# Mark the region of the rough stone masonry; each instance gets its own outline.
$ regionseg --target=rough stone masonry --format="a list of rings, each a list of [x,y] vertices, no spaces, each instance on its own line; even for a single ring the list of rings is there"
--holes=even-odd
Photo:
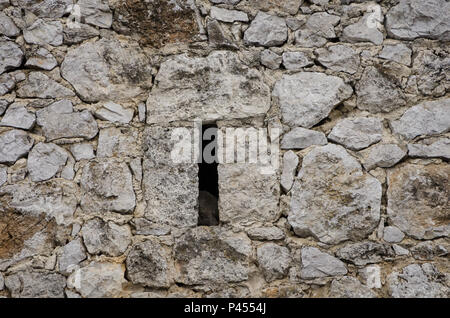
[[[450,297],[450,164],[450,14],[449,0],[59,0],[0,0],[0,297]],[[173,145],[171,129],[191,126],[194,118],[218,125],[218,129],[235,128],[279,129],[280,165],[275,174],[263,175],[256,163],[218,163],[219,225],[199,227],[199,166],[195,163],[175,163],[167,159]]]

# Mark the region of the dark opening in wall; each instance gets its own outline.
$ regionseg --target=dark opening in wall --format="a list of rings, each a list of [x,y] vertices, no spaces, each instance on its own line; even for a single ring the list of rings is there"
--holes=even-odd
[[[201,138],[203,138],[201,149],[202,160],[199,164],[199,212],[198,225],[211,226],[219,224],[218,197],[219,198],[218,178],[217,147],[217,127],[214,123],[207,125],[203,125]]]

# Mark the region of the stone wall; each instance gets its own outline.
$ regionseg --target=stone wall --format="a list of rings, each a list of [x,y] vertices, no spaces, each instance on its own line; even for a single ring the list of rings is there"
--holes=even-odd
[[[450,173],[450,52],[450,1],[441,0],[97,0],[0,0],[0,297],[449,297]],[[258,163],[218,163],[220,226],[198,226],[198,164],[172,162],[168,157],[174,145],[170,132],[177,127],[191,129],[194,119],[217,124],[218,128],[237,127],[283,131],[269,141],[279,143],[279,169],[274,174],[262,174]]]

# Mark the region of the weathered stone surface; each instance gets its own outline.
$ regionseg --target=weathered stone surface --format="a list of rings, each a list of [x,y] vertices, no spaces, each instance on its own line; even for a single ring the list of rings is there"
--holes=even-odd
[[[449,292],[446,283],[445,274],[441,273],[433,264],[429,263],[424,264],[412,264],[405,267],[399,272],[394,272],[387,277],[387,282],[390,295],[395,298],[449,298]]]
[[[368,288],[372,289],[377,288],[375,289],[379,289],[382,287],[381,276],[381,267],[378,265],[370,265],[358,270],[361,279]]]
[[[382,50],[379,55],[380,58],[393,61],[409,66],[411,65],[411,60],[412,50],[406,45],[402,43],[398,43],[400,44],[390,45],[384,45]]]
[[[27,166],[30,176],[31,180],[34,182],[44,181],[49,179],[55,176],[59,172],[61,172],[62,168],[66,165],[68,158],[68,152],[64,149],[52,143],[38,143],[30,152],[28,158]]]
[[[393,257],[394,255],[393,251],[389,245],[375,242],[367,241],[362,242],[354,243],[349,243],[337,250],[336,254],[339,258],[352,263],[359,266],[363,266],[368,264],[381,262],[385,257]]]
[[[422,166],[413,164],[405,164],[388,172],[388,185],[387,196],[388,202],[387,211],[389,218],[395,226],[407,234],[417,239],[432,239],[438,237],[450,235],[450,224],[448,223],[450,190],[448,180],[450,176],[450,167],[447,165],[439,165],[431,164],[426,166]]]
[[[41,19],[37,19],[33,24],[23,31],[23,35],[26,42],[30,44],[45,45],[60,46],[63,42],[63,27],[61,21],[50,21]]]
[[[284,135],[281,144],[281,149],[303,149],[313,145],[327,145],[327,140],[326,136],[322,132],[306,129],[300,127],[296,127]]]
[[[81,239],[77,239],[73,240],[64,246],[59,256],[58,261],[59,271],[64,274],[67,274],[72,272],[77,268],[78,264],[87,258],[84,248],[82,244]]]
[[[62,100],[52,104],[45,108],[37,112],[37,124],[42,127],[43,132],[48,141],[50,141],[62,138],[71,138],[78,137],[88,139],[94,138],[98,132],[98,125],[91,113],[87,110],[80,112],[74,112],[73,107],[71,102],[67,100]]]
[[[14,37],[19,35],[20,34],[20,30],[15,24],[12,19],[3,12],[0,12],[0,34],[9,37]]]
[[[1,134],[0,135],[0,163],[5,163],[12,164],[16,162],[20,158],[26,156],[33,145],[33,139],[30,138],[26,132],[19,130],[10,130]]]
[[[406,155],[406,151],[405,151],[395,144],[378,144],[363,152],[367,157],[363,160],[363,164],[366,169],[370,170],[377,167],[387,168],[393,166],[403,159]]]
[[[218,168],[219,180],[219,191],[220,195],[219,202],[219,213],[221,221],[235,224],[246,225],[258,222],[272,222],[277,219],[279,212],[278,204],[280,191],[280,186],[277,179],[277,174],[265,174],[261,173],[261,166],[257,164],[237,163],[233,164],[219,164]]]
[[[383,237],[384,241],[388,242],[389,243],[398,243],[402,241],[404,237],[405,236],[403,232],[398,229],[397,227],[393,226],[387,226],[384,228]]]
[[[286,193],[289,192],[292,187],[297,168],[299,162],[299,158],[293,151],[289,151],[284,154],[283,159],[283,168],[280,180],[280,184],[282,188]]]
[[[306,67],[314,65],[314,63],[305,53],[299,52],[284,52],[282,56],[283,62],[284,67],[288,70],[293,71],[299,71]]]
[[[300,6],[303,2],[303,0],[246,0],[249,6],[256,9],[264,11],[275,11],[281,13],[286,13],[294,15],[298,12]],[[238,2],[240,1],[228,0],[213,0],[212,2],[216,3],[216,1],[222,1],[223,3],[232,2]]]
[[[65,14],[66,10],[73,2],[73,0],[18,0],[17,2],[20,7],[32,12],[38,17],[49,18],[60,18]]]
[[[0,99],[0,115],[3,115],[6,110],[11,103],[10,101],[4,99]]]
[[[161,123],[179,120],[191,120],[195,118],[199,118],[205,121],[229,118],[242,118],[260,116],[266,113],[270,106],[270,93],[269,88],[262,80],[262,76],[258,71],[250,69],[241,62],[235,53],[224,51],[215,51],[205,58],[192,58],[185,54],[173,57],[163,62],[155,79],[156,84],[152,90],[147,101],[147,123]],[[185,81],[187,75],[190,81]]]
[[[126,100],[137,96],[143,93],[152,86],[152,63],[139,47],[136,43],[122,42],[114,38],[110,39],[104,39],[94,42],[89,42],[68,51],[64,60],[61,66],[61,73],[62,77],[72,84],[81,99],[87,102],[95,102],[103,100],[114,101]]]
[[[132,120],[134,113],[134,109],[125,108],[118,104],[112,102],[108,102],[103,104],[101,108],[100,108],[95,112],[95,116],[100,119],[112,122],[124,124],[128,124]]]
[[[428,260],[428,261],[432,260],[436,257],[444,257],[448,255],[450,248],[450,244],[448,240],[444,241],[446,239],[438,239],[440,240],[420,242],[411,249],[411,253],[414,258],[418,260]]]
[[[79,28],[71,28],[67,26],[67,24],[63,26],[63,40],[64,44],[73,44],[80,43],[86,40],[99,36],[99,32],[96,28],[86,24],[80,23],[78,23]]]
[[[280,279],[286,276],[291,262],[291,258],[289,250],[285,247],[272,243],[265,243],[257,248],[257,258],[258,264],[262,271],[266,281],[271,282],[275,280]]]
[[[177,0],[173,1],[161,0],[144,1],[136,0],[129,0],[125,1],[118,1],[114,3],[110,3],[111,7],[114,11],[113,28],[116,32],[137,36],[141,44],[146,45],[150,45],[159,48],[165,45],[175,43],[189,43],[195,40],[195,36],[200,32],[200,27],[197,21],[194,2],[190,0]],[[152,13],[149,17],[148,12]]]
[[[54,56],[46,49],[41,47],[29,55],[25,64],[26,67],[35,68],[46,70],[51,70],[55,68],[58,64]]]
[[[211,9],[210,14],[211,18],[224,22],[232,23],[237,21],[242,22],[248,22],[248,17],[246,13],[241,11],[225,9],[213,6]]]
[[[13,104],[9,106],[9,107],[4,116],[0,122],[0,126],[5,126],[27,130],[30,130],[34,125],[36,121],[36,117],[34,113],[30,112],[21,104]]]
[[[267,49],[263,51],[262,51],[260,56],[261,60],[261,64],[265,66],[270,69],[274,70],[279,68],[281,64],[282,60],[282,56],[279,55],[272,51],[268,49]]]
[[[320,47],[327,43],[327,39],[337,38],[334,29],[334,27],[340,22],[340,17],[335,15],[331,15],[325,12],[318,12],[311,15],[308,19],[305,26],[299,30],[295,32],[295,42],[298,46],[305,47]]]
[[[450,55],[444,51],[424,50],[420,50],[414,58],[413,67],[413,72],[414,76],[419,92],[425,95],[439,96],[443,96],[450,86],[450,80],[448,76],[450,65]]]
[[[408,109],[399,120],[393,121],[391,123],[392,131],[397,134],[408,140],[410,140],[418,136],[429,136],[447,132],[450,130],[450,98],[445,98],[439,100],[423,102]]]
[[[426,2],[418,0],[401,0],[399,4],[393,7],[386,15],[386,29],[389,36],[400,39],[407,40],[412,40],[421,37],[446,41],[450,41],[450,19],[448,15],[441,13],[450,11],[450,4],[444,0],[431,0]]]
[[[80,11],[81,15],[86,23],[95,26],[102,28],[110,28],[112,24],[112,13],[108,5],[108,1],[102,0],[79,0],[76,4],[80,6]]]
[[[206,25],[208,37],[208,39],[210,46],[217,49],[221,49],[238,50],[238,47],[234,41],[229,34],[228,34],[217,20],[208,20]]]
[[[372,113],[388,112],[405,105],[405,100],[401,91],[397,87],[395,83],[374,66],[370,66],[365,69],[360,81],[356,84],[357,106],[359,109],[368,111]]]
[[[187,285],[206,284],[214,284],[230,282],[240,282],[248,279],[249,271],[249,258],[251,251],[251,244],[249,239],[245,235],[226,232],[218,228],[210,227],[199,227],[190,230],[176,240],[173,254],[175,259],[177,275],[176,281]]]
[[[75,144],[71,146],[70,150],[76,161],[85,160],[89,160],[95,158],[94,150],[92,145],[88,143],[82,143],[80,144]]]
[[[133,234],[142,235],[153,235],[158,236],[165,235],[169,234],[171,230],[169,226],[162,226],[154,223],[144,218],[134,218],[131,222],[134,228]]]
[[[7,182],[7,167],[3,165],[0,165],[0,187]]]
[[[21,271],[5,277],[5,284],[13,298],[64,298],[64,289],[66,286],[66,278],[60,274],[50,272],[46,271],[29,270],[25,271]]]
[[[345,83],[341,78],[320,73],[312,72],[302,72],[291,75],[284,75],[275,85],[273,92],[273,96],[278,98],[281,109],[282,118],[285,123],[291,126],[301,126],[306,128],[310,128],[328,116],[331,110],[337,105],[352,95],[353,91],[351,87]]]
[[[336,125],[328,136],[328,139],[337,143],[341,144],[347,148],[353,150],[360,150],[380,141],[382,137],[382,124],[381,120],[376,118],[357,117],[355,118],[350,118],[344,119],[337,123]]]
[[[359,67],[360,63],[360,59],[358,53],[354,49],[349,46],[345,45],[334,45],[325,48],[321,48],[317,49],[316,53],[318,54],[318,62],[327,68],[333,71],[340,72],[345,72],[351,74],[356,73]]]
[[[31,72],[28,76],[27,80],[21,85],[17,91],[17,96],[25,98],[62,98],[74,96],[74,92],[50,78],[46,75],[42,73],[38,72]]]
[[[450,159],[450,138],[440,138],[435,140],[431,139],[422,140],[421,143],[408,144],[408,155],[411,157],[419,157],[430,158],[439,157],[443,158]]]
[[[68,278],[67,283],[68,287],[74,289],[84,297],[87,298],[104,298],[119,297],[122,291],[122,286],[125,282],[124,275],[124,266],[120,264],[112,263],[91,262],[88,266],[78,269]]]
[[[291,210],[288,220],[295,233],[300,236],[313,236],[322,242],[330,244],[335,244],[347,240],[356,240],[364,238],[374,230],[378,223],[380,216],[381,192],[381,185],[379,181],[363,172],[359,163],[340,146],[329,144],[330,145],[315,148],[306,155],[303,159],[302,167],[292,189]]]
[[[0,274],[0,290],[1,292],[4,288],[4,279],[3,274]]]
[[[0,96],[2,96],[12,91],[14,88],[16,84],[14,77],[9,74],[10,73],[7,73],[0,75]]]
[[[111,159],[106,159],[100,162],[89,162],[83,169],[83,174],[81,180],[82,195],[81,202],[81,207],[85,212],[92,213],[110,212],[127,213],[132,213],[136,204],[135,199],[135,195],[132,184],[132,177],[130,169],[125,163],[121,163]]]
[[[318,249],[314,247],[304,247],[301,251],[301,257],[302,267],[300,275],[302,279],[311,279],[330,276],[334,276],[343,275],[347,274],[347,269],[344,263],[332,256],[326,253],[322,252]]]
[[[233,5],[237,4],[242,0],[210,0],[211,3],[218,4],[224,4]]]
[[[277,16],[270,15],[266,13],[260,11],[252,22],[250,26],[246,31],[244,35],[244,42],[249,45],[253,45],[269,47],[282,45],[287,40],[288,30],[285,21],[281,18]]]
[[[383,19],[382,15],[377,16],[375,12],[381,12],[381,7],[377,5],[372,8],[375,11],[366,13],[357,23],[348,26],[344,28],[341,39],[345,41],[354,42],[371,42],[376,45],[382,44],[383,40],[383,34],[380,30]]]
[[[133,284],[140,284],[148,287],[163,288],[168,288],[173,281],[173,266],[170,260],[170,255],[167,249],[155,238],[151,238],[143,242],[137,244],[133,246],[126,260],[127,276]]]
[[[90,254],[105,254],[111,256],[118,256],[124,253],[131,242],[131,231],[128,225],[123,225],[121,226],[111,221],[107,222],[99,218],[95,218],[86,222],[82,227],[81,231],[84,243],[87,249]]]
[[[372,290],[366,286],[362,285],[360,281],[353,277],[346,276],[339,279],[335,279],[332,281],[328,297],[335,298],[375,298],[376,294]]]
[[[11,70],[17,68],[21,65],[23,58],[23,52],[19,45],[12,41],[0,40],[0,75],[6,71]]]
[[[139,132],[136,130],[128,128],[116,128],[113,127],[100,130],[97,152],[97,157],[111,157],[128,156],[137,157],[142,155],[141,148],[139,141]]]
[[[285,235],[283,231],[279,228],[274,226],[269,226],[271,227],[260,227],[249,229],[247,232],[248,236],[253,240],[279,240],[284,239]]]

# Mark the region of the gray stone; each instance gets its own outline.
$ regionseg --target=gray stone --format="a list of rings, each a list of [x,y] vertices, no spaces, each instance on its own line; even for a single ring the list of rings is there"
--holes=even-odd
[[[225,9],[213,6],[211,9],[210,14],[211,18],[224,22],[231,23],[238,21],[239,22],[249,22],[248,17],[246,13],[241,11]]]
[[[281,110],[282,118],[285,123],[291,126],[299,126],[309,128],[326,118],[334,107],[350,97],[353,92],[352,87],[344,83],[341,78],[320,73],[312,72],[302,72],[291,75],[284,75],[275,85],[273,92],[273,96],[278,98]]]
[[[124,275],[125,270],[123,264],[100,262],[91,262],[88,266],[78,269],[68,278],[67,283],[68,287],[74,289],[85,298],[106,298],[119,297],[122,292],[122,286],[125,282]]]
[[[84,160],[89,160],[95,158],[94,150],[92,144],[86,143],[82,143],[80,144],[74,144],[70,147],[70,151],[77,161]]]
[[[347,148],[353,150],[358,150],[366,148],[372,144],[379,142],[382,138],[382,123],[380,119],[376,118],[357,117],[355,118],[347,118],[339,121],[328,136],[328,139],[337,143],[341,144]]]
[[[118,104],[111,102],[107,102],[102,105],[102,107],[95,112],[95,116],[100,119],[109,121],[117,123],[128,124],[132,120],[134,113],[134,109],[125,108]]]
[[[100,130],[98,142],[97,157],[115,157],[124,156],[137,157],[142,156],[141,147],[139,140],[139,131],[134,129],[126,128],[121,129],[112,127]]]
[[[23,58],[23,52],[19,45],[12,41],[0,40],[0,74],[13,69],[17,68],[21,65]]]
[[[229,34],[229,32],[225,31],[221,24],[216,20],[212,20],[208,19],[206,24],[208,39],[210,46],[216,49],[221,49],[238,50],[239,48]]]
[[[27,133],[21,130],[10,130],[0,134],[0,163],[4,163],[11,164],[15,163],[19,158],[26,156],[33,145],[33,138],[29,137]]]
[[[417,239],[432,239],[450,235],[450,224],[444,220],[448,214],[450,191],[448,180],[450,176],[450,166],[433,164],[425,166],[413,164],[404,164],[388,171],[387,212],[390,221],[403,232]]]
[[[437,257],[446,257],[449,252],[450,246],[449,242],[444,239],[440,239],[435,241],[429,241],[421,242],[416,245],[411,249],[411,253],[414,258],[418,260],[425,260],[430,261]]]
[[[335,33],[334,28],[340,21],[340,17],[335,15],[331,15],[325,12],[318,12],[311,15],[308,19],[305,26],[299,30],[295,32],[295,42],[298,46],[305,47],[321,47],[327,43],[327,39],[331,39],[336,37]]]
[[[244,34],[244,42],[249,45],[266,46],[264,47],[278,46],[283,44],[286,42],[288,34],[288,29],[284,20],[277,16],[270,15],[266,13],[260,11],[252,22],[250,26]]]
[[[41,19],[37,19],[36,21],[23,31],[23,35],[26,42],[30,44],[45,45],[60,46],[63,42],[63,24],[59,21],[50,21]]]
[[[26,67],[41,69],[49,71],[55,68],[58,64],[54,56],[46,49],[41,47],[34,52],[30,55],[29,55],[25,64]]]
[[[242,0],[210,0],[211,3],[218,4],[222,4],[233,5],[237,4]]]
[[[392,131],[397,134],[408,140],[410,140],[418,136],[432,136],[450,131],[450,98],[446,98],[438,100],[423,102],[408,109],[399,120],[393,121],[391,123]]]
[[[272,70],[279,69],[280,66],[282,61],[282,56],[279,55],[272,51],[268,49],[267,49],[263,51],[262,51],[260,56],[261,60],[261,64]]]
[[[151,92],[147,101],[147,123],[149,124],[180,120],[191,120],[198,118],[204,121],[213,121],[222,119],[245,118],[265,115],[270,107],[270,89],[262,80],[262,76],[257,70],[251,69],[243,64],[235,53],[224,51],[215,51],[205,58],[192,58],[185,54],[175,56],[163,62],[155,79],[156,83]],[[189,76],[189,82],[184,79]]]
[[[392,167],[403,159],[407,155],[406,151],[402,150],[398,145],[394,144],[378,144],[363,152],[367,157],[363,161],[363,165],[368,171],[377,167],[386,168]]]
[[[10,101],[4,99],[0,99],[0,116],[3,115],[6,110],[11,103]]]
[[[130,169],[125,163],[108,159],[100,162],[90,162],[83,168],[83,172],[81,180],[82,197],[81,198],[81,208],[88,213],[116,212],[125,214],[132,213],[136,204],[135,199],[136,199],[132,184],[132,177]]]
[[[0,187],[7,182],[7,172],[8,170],[6,166],[2,165],[0,165]]]
[[[94,138],[98,132],[98,125],[91,113],[87,110],[83,110],[82,112],[73,112],[72,103],[67,100],[62,100],[53,104],[37,112],[37,124],[42,127],[43,132],[48,141],[50,141],[62,138],[76,138],[76,137],[88,139]]]
[[[255,240],[263,241],[268,240],[281,240],[285,238],[285,236],[284,232],[280,228],[273,226],[268,226],[266,227],[262,227],[252,228],[247,231],[247,233],[250,239]]]
[[[285,247],[272,243],[265,243],[257,248],[257,259],[259,267],[262,271],[266,281],[271,282],[278,279],[281,279],[287,275],[289,267],[291,262],[291,258],[289,250]]]
[[[361,279],[367,287],[371,289],[375,288],[378,289],[382,288],[381,275],[381,270],[380,266],[376,265],[370,265],[358,270],[358,274],[359,274]]]
[[[429,263],[424,264],[411,264],[401,269],[401,272],[392,272],[387,278],[387,283],[390,295],[395,298],[449,298],[449,292],[446,283],[445,274],[441,273],[433,264]]]
[[[314,247],[304,247],[301,251],[301,258],[302,268],[300,274],[301,278],[306,279],[311,279],[332,276],[336,276],[343,275],[347,274],[347,269],[344,263],[329,254],[325,253]]]
[[[139,103],[138,108],[138,118],[140,122],[145,122],[146,118],[146,107],[145,103]]]
[[[282,56],[283,62],[284,67],[288,70],[293,71],[298,71],[302,70],[302,68],[314,65],[314,63],[305,53],[301,52],[284,52]]]
[[[0,96],[2,96],[10,92],[14,89],[16,83],[14,77],[8,73],[6,73],[1,75],[0,76]]]
[[[173,266],[170,260],[170,254],[166,248],[155,238],[151,238],[143,242],[137,244],[133,246],[126,260],[127,274],[128,279],[134,284],[139,284],[147,287],[162,288],[168,288],[173,281]]]
[[[128,100],[143,93],[152,86],[152,65],[149,59],[140,48],[137,43],[122,42],[114,38],[109,39],[104,39],[94,42],[88,42],[69,50],[61,66],[61,73],[62,77],[72,84],[81,99],[87,102],[97,102],[102,100],[113,101]]]
[[[405,105],[405,100],[401,91],[392,80],[373,66],[370,66],[365,69],[360,81],[356,84],[357,106],[360,110],[365,110],[371,113],[389,112],[400,107]]]
[[[2,10],[10,6],[10,0],[0,0],[0,10]]]
[[[17,104],[13,103],[15,104],[10,105],[4,116],[0,122],[0,126],[5,126],[27,130],[30,130],[34,125],[36,121],[36,117],[34,113],[30,112],[21,104]]]
[[[12,19],[3,12],[0,12],[0,34],[9,37],[15,37],[19,35],[20,34],[20,30],[15,24]]]
[[[71,28],[67,26],[67,24],[64,25],[63,30],[63,40],[64,44],[75,44],[80,43],[86,40],[99,36],[99,32],[96,28],[86,24],[80,23],[78,23],[79,28]]]
[[[379,29],[383,20],[382,16],[377,17],[375,11],[366,13],[357,23],[350,25],[344,28],[341,39],[345,41],[353,42],[371,42],[376,45],[379,45],[383,43],[383,33]],[[381,13],[381,7],[377,6],[380,13]]]
[[[62,169],[66,164],[68,160],[68,152],[62,148],[52,143],[38,143],[30,152],[28,158],[27,166],[30,176],[31,180],[34,182],[44,181],[49,179],[55,176],[59,171],[60,173]]]
[[[123,225],[121,226],[111,221],[107,222],[99,218],[95,218],[86,222],[82,227],[81,231],[84,243],[89,253],[93,255],[98,254],[104,254],[115,257],[123,254],[131,243],[131,231],[128,225]]]
[[[0,273],[0,290],[1,292],[4,288],[4,279],[3,274]]]
[[[384,228],[383,237],[384,241],[388,242],[389,243],[398,243],[402,241],[404,237],[405,236],[403,232],[398,229],[397,227],[393,226],[387,226]]]
[[[382,191],[380,181],[363,172],[361,167],[357,160],[348,154],[346,150],[340,146],[329,144],[329,145],[315,148],[306,155],[303,159],[302,167],[292,189],[291,210],[287,220],[297,235],[302,237],[307,236],[312,236],[322,242],[329,244],[335,244],[347,240],[359,240],[370,234],[377,227],[380,217],[380,208]]]
[[[139,235],[153,235],[158,236],[170,234],[171,231],[169,226],[163,226],[159,224],[156,224],[144,218],[134,218],[131,222],[131,223],[134,227],[134,232],[132,233]]]
[[[335,279],[332,281],[328,296],[332,298],[375,298],[376,294],[372,290],[366,286],[362,285],[358,279],[349,276],[345,276],[340,279]]]
[[[284,154],[283,159],[283,168],[282,173],[280,179],[280,184],[282,188],[286,193],[289,192],[292,187],[297,168],[299,162],[299,158],[293,151],[289,151]]]
[[[307,129],[299,127],[296,127],[284,135],[281,144],[281,149],[303,149],[313,145],[327,145],[327,139],[325,135],[321,132]]]
[[[317,49],[318,61],[320,64],[333,71],[340,72],[345,72],[351,74],[356,73],[359,67],[360,63],[360,58],[358,54],[354,49],[349,46],[343,45],[335,45],[324,48]]]
[[[397,244],[393,244],[392,247],[394,251],[397,256],[405,256],[410,254],[409,250],[404,248],[401,246]]]
[[[413,40],[420,37],[446,41],[450,40],[450,16],[442,13],[450,11],[450,2],[443,0],[430,0],[425,2],[420,0],[401,0],[399,4],[391,8],[386,15],[386,29],[389,36],[404,40]]]
[[[245,235],[226,232],[219,228],[215,227],[198,227],[189,230],[176,239],[173,252],[175,260],[176,277],[176,281],[187,285],[210,284],[220,284],[244,281],[248,279],[250,271],[249,266],[249,260],[252,249],[250,240]]]
[[[73,0],[16,0],[20,8],[23,8],[35,14],[36,16],[46,18],[61,18],[65,13],[67,9],[73,2]]]
[[[130,161],[130,167],[132,171],[133,175],[138,182],[140,182],[142,181],[143,173],[142,166],[142,162],[141,158],[136,158]]]
[[[302,18],[287,17],[286,19],[286,23],[289,28],[294,31],[296,31],[302,27],[306,23],[306,19]]]
[[[402,43],[398,43],[400,44],[390,45],[384,45],[382,50],[379,55],[380,58],[388,60],[397,62],[407,66],[411,66],[411,59],[412,51],[409,47]]]
[[[63,247],[61,253],[58,258],[59,271],[64,274],[68,274],[72,272],[77,268],[78,264],[87,258],[84,248],[82,244],[81,239],[77,239],[73,240],[67,244]]]
[[[79,0],[76,4],[80,6],[80,11],[81,15],[86,23],[95,26],[102,28],[110,28],[112,24],[112,13],[106,0]]]
[[[449,80],[448,76],[450,61],[450,55],[444,51],[427,50],[423,49],[418,52],[413,61],[413,76],[410,78],[415,78],[419,92],[425,95],[440,96],[444,95],[449,86]]]
[[[66,281],[65,277],[59,274],[46,271],[29,270],[25,271],[21,271],[5,277],[5,284],[10,293],[13,298],[64,298],[64,289],[66,286]]]
[[[450,138],[440,138],[436,140],[430,139],[432,140],[424,140],[420,143],[408,144],[408,155],[411,157],[436,158],[435,157],[441,158],[450,159]]]
[[[31,72],[28,76],[27,80],[21,85],[17,91],[17,96],[24,98],[63,98],[68,97],[75,96],[74,92],[66,87],[58,83],[44,74],[39,72]]]
[[[394,252],[388,244],[384,244],[375,242],[367,241],[362,242],[354,243],[349,243],[342,247],[337,250],[336,254],[339,258],[352,263],[358,266],[364,266],[368,264],[376,263],[380,262],[385,258],[394,257]]]
[[[273,11],[280,14],[284,16],[287,14],[295,15],[299,10],[300,5],[303,3],[303,0],[246,0],[247,4],[252,8],[258,10],[266,12],[269,11]]]

